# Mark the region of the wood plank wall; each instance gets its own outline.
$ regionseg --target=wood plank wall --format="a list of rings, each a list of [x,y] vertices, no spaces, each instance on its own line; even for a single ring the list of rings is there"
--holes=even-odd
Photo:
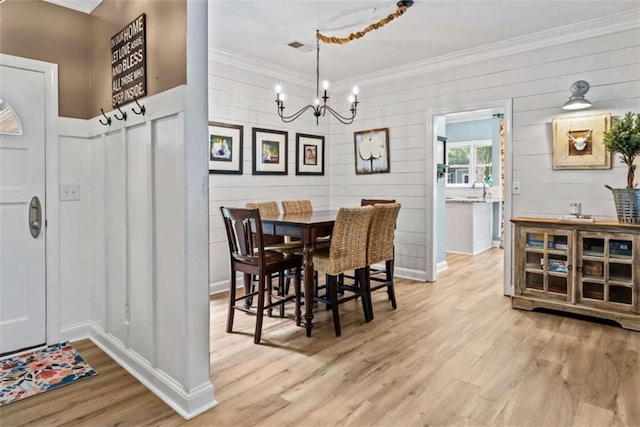
[[[513,99],[513,181],[520,181],[522,193],[513,197],[513,215],[542,216],[554,217],[567,212],[569,202],[582,201],[583,211],[604,219],[616,219],[611,194],[602,184],[623,186],[626,171],[616,158],[610,170],[551,171],[551,119],[589,114],[610,113],[617,116],[629,111],[640,112],[640,28],[618,32],[457,66],[439,68],[411,77],[385,81],[352,78],[349,85],[355,82],[361,87],[361,101],[357,120],[350,126],[324,121],[317,128],[310,115],[289,125],[282,124],[275,114],[274,90],[277,79],[261,73],[223,64],[225,58],[210,58],[209,79],[210,119],[244,125],[244,176],[210,175],[210,233],[211,283],[228,279],[227,249],[218,211],[220,205],[243,205],[245,201],[309,197],[318,208],[357,205],[361,197],[394,198],[403,203],[396,236],[396,270],[412,277],[420,277],[427,267],[427,247],[434,238],[427,229],[427,189],[434,179],[426,174],[431,151],[427,146],[427,111],[444,111],[452,107]],[[289,177],[251,177],[251,126],[289,130]],[[381,127],[390,128],[391,174],[355,176],[353,132]],[[294,159],[295,134],[298,130],[327,136],[326,177],[296,177]],[[560,108],[570,95],[570,84],[579,79],[587,80],[592,85],[587,97],[594,106],[585,112],[566,112]],[[284,82],[292,110],[306,103],[313,94],[313,88]],[[336,93],[333,98],[340,99],[342,94]]]
[[[433,177],[426,177],[426,166],[432,154],[427,148],[426,111],[446,110],[452,106],[470,105],[513,98],[513,180],[521,183],[522,194],[513,197],[513,215],[542,216],[554,217],[567,212],[569,202],[581,201],[584,211],[603,219],[615,219],[615,211],[611,194],[602,184],[624,186],[625,168],[614,158],[612,170],[551,171],[551,122],[552,118],[611,112],[615,117],[629,111],[640,112],[640,28],[624,31],[464,65],[436,70],[420,75],[382,82],[359,82],[362,93],[359,116],[354,128],[332,128],[332,205],[351,204],[361,197],[370,196],[396,198],[404,205],[399,218],[396,242],[396,267],[423,271],[426,265],[426,247],[434,238],[426,229],[427,186],[432,185]],[[389,126],[391,143],[391,175],[356,176],[353,169],[353,131]],[[566,112],[560,108],[569,98],[571,83],[580,79],[587,80],[592,85],[587,97],[594,107],[584,112]]]
[[[233,175],[211,174],[209,179],[210,203],[210,279],[214,291],[227,289],[229,274],[228,247],[219,208],[223,206],[239,207],[250,201],[310,199],[315,209],[330,209],[330,167],[331,149],[328,118],[321,118],[318,127],[310,111],[292,123],[283,123],[276,114],[275,85],[280,83],[286,96],[285,114],[291,114],[308,103],[312,103],[315,97],[315,83],[306,85],[224,64],[214,55],[210,53],[209,76],[209,119],[215,121],[244,126],[243,175]],[[252,127],[264,128],[288,132],[288,175],[252,176]],[[325,176],[295,176],[296,132],[317,135],[325,137]]]

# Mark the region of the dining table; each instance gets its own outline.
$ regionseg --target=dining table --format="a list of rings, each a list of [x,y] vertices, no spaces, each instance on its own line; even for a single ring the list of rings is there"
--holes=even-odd
[[[314,283],[314,270],[313,255],[317,238],[330,235],[333,229],[338,210],[319,210],[302,213],[281,213],[277,215],[261,215],[263,233],[281,236],[287,236],[299,239],[303,246],[303,270],[304,304],[305,308],[304,317],[304,325],[306,329],[306,334],[309,338],[313,327]]]

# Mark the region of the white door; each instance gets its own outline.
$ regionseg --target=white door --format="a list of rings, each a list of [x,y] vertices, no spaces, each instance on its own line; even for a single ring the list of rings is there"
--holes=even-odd
[[[45,81],[43,73],[0,65],[0,99],[12,108],[21,125],[22,135],[0,134],[0,354],[46,343],[45,233],[44,220],[45,204]],[[41,215],[38,225],[38,213],[31,205],[35,197],[41,205]],[[32,237],[32,227],[35,235],[37,226],[41,226],[39,234]]]

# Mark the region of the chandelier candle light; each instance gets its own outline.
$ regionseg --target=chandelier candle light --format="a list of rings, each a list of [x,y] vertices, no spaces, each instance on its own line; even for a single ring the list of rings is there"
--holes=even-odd
[[[282,92],[282,87],[279,85],[276,86],[276,99],[278,115],[284,122],[288,123],[294,121],[309,109],[313,110],[313,113],[316,118],[316,124],[319,125],[319,117],[324,116],[328,110],[338,121],[344,124],[352,124],[356,116],[358,101],[358,88],[354,86],[352,94],[348,98],[351,105],[350,107],[351,117],[346,117],[340,114],[327,104],[329,97],[327,91],[329,87],[329,83],[326,79],[323,83],[323,88],[322,105],[320,101],[319,90],[319,38],[317,33],[317,47],[316,86],[316,98],[313,104],[308,104],[295,113],[289,116],[284,116],[284,104],[285,96]]]

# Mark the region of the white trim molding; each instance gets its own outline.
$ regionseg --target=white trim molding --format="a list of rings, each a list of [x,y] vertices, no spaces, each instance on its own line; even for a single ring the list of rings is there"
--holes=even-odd
[[[294,71],[289,68],[280,66],[271,62],[258,59],[230,51],[213,47],[209,47],[208,51],[209,55],[209,60],[223,64],[275,78],[285,80],[291,83],[310,88],[315,88],[315,80],[311,79],[306,75],[300,72]]]
[[[88,322],[90,326],[88,338],[106,353],[117,363],[155,394],[185,419],[190,419],[216,406],[218,402],[210,397],[213,395],[213,386],[209,381],[188,391],[167,374],[151,365],[149,361],[132,350],[124,347],[121,342],[111,335],[105,332],[100,326],[93,322]]]
[[[399,267],[395,266],[394,269],[394,276],[397,277],[406,278],[419,281],[427,281],[427,277],[424,271],[409,268]]]
[[[361,86],[368,86],[390,81],[421,75],[435,71],[466,65],[497,58],[581,40],[620,32],[640,27],[640,13],[636,11],[626,11],[620,13],[580,22],[502,41],[468,49],[441,56],[381,70],[349,78],[348,80],[341,80],[334,83],[335,90],[347,90],[355,78]]]
[[[448,269],[448,265],[447,261],[442,261],[438,263],[437,264],[436,269],[437,273],[443,272],[444,271]]]
[[[511,188],[513,165],[513,138],[512,134],[513,102],[511,98],[459,105],[444,105],[440,108],[428,110],[426,120],[427,125],[426,132],[426,145],[427,149],[426,172],[427,191],[426,228],[433,236],[437,236],[438,226],[436,181],[434,172],[436,159],[436,144],[432,143],[436,140],[435,117],[458,112],[500,108],[504,109],[505,119],[505,179],[504,202],[505,241],[504,248],[504,295],[511,295],[513,278],[512,263],[512,230],[508,223],[512,217],[512,197]],[[426,275],[428,282],[437,280],[438,267],[436,246],[438,240],[434,238],[431,244],[426,247]]]
[[[60,327],[61,323],[60,312],[60,256],[59,193],[59,170],[58,99],[58,65],[51,63],[4,54],[0,54],[0,65],[39,72],[44,74],[45,88],[45,160],[46,178],[45,189],[46,199],[45,203],[46,239],[46,339],[47,344],[59,343],[60,338]]]
[[[43,0],[46,2],[70,9],[88,14],[92,13],[103,0]]]

